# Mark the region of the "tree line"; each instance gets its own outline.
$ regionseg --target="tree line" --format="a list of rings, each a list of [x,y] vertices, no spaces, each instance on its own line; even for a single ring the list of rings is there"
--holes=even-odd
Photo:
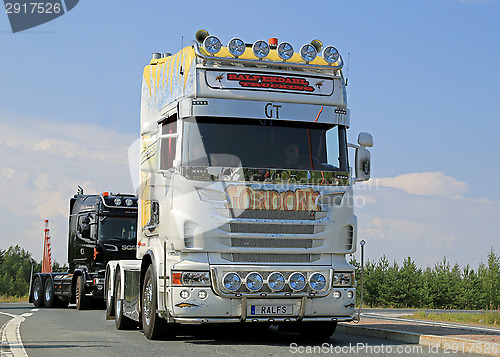
[[[41,272],[41,262],[35,262],[32,258],[29,252],[16,245],[10,247],[6,250],[0,250],[0,296],[13,297],[20,297],[27,296],[29,292],[29,286],[32,268],[34,272]],[[55,260],[52,267],[53,271],[60,271],[67,267],[62,267]]]
[[[368,306],[375,307],[454,309],[476,310],[483,309],[500,309],[500,258],[492,248],[488,254],[486,263],[481,263],[476,272],[468,265],[462,268],[457,264],[452,265],[445,258],[432,268],[422,269],[416,266],[415,262],[409,257],[404,260],[401,266],[395,261],[391,264],[384,255],[378,262],[372,261],[366,261],[364,272],[364,290],[363,303]],[[358,297],[359,299],[360,276],[360,264],[354,260],[350,262],[356,267],[356,279],[358,283]]]

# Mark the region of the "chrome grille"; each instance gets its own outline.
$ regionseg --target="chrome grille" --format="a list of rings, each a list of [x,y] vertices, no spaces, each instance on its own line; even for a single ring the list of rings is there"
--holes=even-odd
[[[293,239],[271,238],[231,238],[231,247],[254,248],[313,248],[313,239]]]
[[[314,262],[319,260],[321,256],[320,254],[278,254],[256,253],[221,253],[221,258],[231,262],[244,263],[242,262],[249,263],[309,263]]]
[[[274,210],[241,210],[219,209],[218,213],[228,218],[251,219],[281,220],[315,220],[320,219],[326,217],[327,213],[326,212],[304,211],[296,211]]]
[[[229,223],[229,231],[232,233],[241,233],[282,234],[314,234],[314,225],[307,225],[275,224],[244,223]]]

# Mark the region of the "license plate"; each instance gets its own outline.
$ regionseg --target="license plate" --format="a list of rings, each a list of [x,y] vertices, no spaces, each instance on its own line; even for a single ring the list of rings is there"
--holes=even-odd
[[[293,305],[251,305],[251,309],[250,314],[254,316],[257,315],[292,315],[293,309]]]

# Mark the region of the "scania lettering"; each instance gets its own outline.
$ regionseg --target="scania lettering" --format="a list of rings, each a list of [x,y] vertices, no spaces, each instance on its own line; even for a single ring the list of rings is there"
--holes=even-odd
[[[137,259],[109,261],[106,273],[106,296],[118,330],[141,323],[147,339],[174,338],[178,324],[274,324],[286,330],[294,330],[307,337],[326,338],[334,333],[338,321],[353,321],[356,291],[353,268],[345,257],[355,252],[357,241],[357,221],[353,208],[353,184],[370,178],[370,152],[365,148],[373,145],[371,134],[360,133],[357,144],[347,144],[349,118],[342,58],[333,46],[324,46],[317,40],[303,46],[299,54],[286,42],[278,44],[276,38],[245,45],[241,39],[232,39],[225,48],[217,38],[200,29],[193,44],[172,55],[153,54],[153,58],[143,71],[140,135],[141,143]],[[349,169],[348,146],[355,149],[355,170]]]

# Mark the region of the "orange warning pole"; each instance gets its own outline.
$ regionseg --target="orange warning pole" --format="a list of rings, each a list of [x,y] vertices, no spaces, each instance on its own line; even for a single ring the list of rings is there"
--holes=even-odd
[[[50,244],[49,225],[49,221],[45,219],[44,238],[44,248],[43,252],[42,269],[41,273],[51,273],[52,271],[51,251]]]

